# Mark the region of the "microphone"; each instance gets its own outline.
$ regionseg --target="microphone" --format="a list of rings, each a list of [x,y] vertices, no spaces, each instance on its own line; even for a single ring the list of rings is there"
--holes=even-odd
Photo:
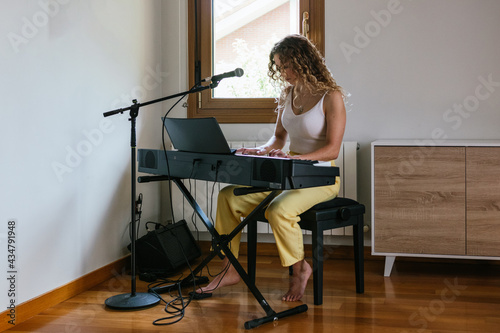
[[[241,77],[244,73],[243,69],[239,68],[237,68],[233,71],[227,72],[225,73],[212,76],[205,78],[200,82],[209,82],[207,81],[217,82],[225,78],[236,77]]]

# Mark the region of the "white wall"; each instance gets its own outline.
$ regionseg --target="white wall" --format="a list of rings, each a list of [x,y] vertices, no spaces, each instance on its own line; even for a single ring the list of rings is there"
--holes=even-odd
[[[426,144],[435,144],[444,139],[500,139],[500,115],[500,21],[498,17],[500,2],[495,0],[348,0],[326,0],[326,61],[338,82],[351,93],[348,108],[348,122],[344,140],[359,141],[361,148],[358,155],[358,199],[367,206],[366,223],[370,222],[370,142],[379,139],[426,139]],[[224,125],[223,129],[229,140],[243,139],[265,135],[272,128],[267,125]]]
[[[170,82],[176,82],[176,90],[179,85],[179,65],[163,61],[162,13],[171,5],[179,7],[178,1],[140,0],[59,0],[55,1],[21,0],[3,0],[0,5],[0,52],[1,138],[3,147],[0,168],[0,246],[1,252],[0,271],[7,273],[7,223],[14,218],[16,222],[16,300],[18,304],[60,286],[122,257],[127,254],[128,226],[130,218],[130,128],[128,113],[104,118],[103,112],[130,105],[133,98],[138,98],[140,102],[162,97]],[[161,131],[159,120],[166,106],[154,105],[141,109],[138,121],[138,147],[159,147]],[[158,219],[160,188],[158,184],[138,185],[138,192],[144,195],[142,222]],[[9,305],[7,280],[2,277],[0,284],[0,305]]]

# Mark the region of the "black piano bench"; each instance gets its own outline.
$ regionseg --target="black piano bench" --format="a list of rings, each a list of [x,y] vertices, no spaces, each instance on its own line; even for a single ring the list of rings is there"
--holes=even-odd
[[[301,219],[299,223],[302,229],[312,231],[313,273],[314,301],[314,305],[321,305],[323,301],[323,231],[349,226],[353,226],[353,240],[355,267],[356,289],[356,293],[364,293],[364,248],[363,233],[365,206],[352,199],[338,197],[336,198],[316,205],[307,211],[300,215]],[[248,275],[255,282],[256,258],[257,234],[257,224],[251,221],[248,226]],[[268,222],[263,216],[259,216],[256,220],[262,222]]]

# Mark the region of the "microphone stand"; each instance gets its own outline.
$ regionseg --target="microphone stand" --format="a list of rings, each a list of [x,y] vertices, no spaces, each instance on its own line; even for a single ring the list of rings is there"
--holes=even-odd
[[[105,303],[109,308],[126,310],[137,309],[148,307],[156,304],[160,302],[160,298],[154,294],[148,293],[136,293],[136,250],[135,245],[137,234],[135,225],[136,217],[136,208],[135,206],[136,196],[136,119],[138,116],[140,107],[160,102],[174,98],[216,87],[218,82],[205,86],[198,86],[185,92],[176,94],[142,103],[137,103],[137,100],[132,100],[133,104],[128,107],[114,110],[103,113],[104,117],[110,116],[130,110],[130,115],[131,133],[130,137],[131,157],[131,226],[132,230],[131,249],[131,292],[129,293],[112,296],[105,300]]]

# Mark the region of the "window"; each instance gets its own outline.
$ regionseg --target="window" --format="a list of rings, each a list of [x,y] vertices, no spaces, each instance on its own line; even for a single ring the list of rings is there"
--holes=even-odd
[[[191,87],[200,79],[239,68],[243,68],[245,72],[242,78],[223,79],[217,88],[190,95],[188,102],[188,117],[216,117],[220,123],[272,123],[276,121],[275,101],[279,91],[270,84],[267,74],[268,54],[273,44],[287,34],[307,32],[309,37],[324,54],[324,0],[190,0],[188,9],[189,21],[189,83]]]

